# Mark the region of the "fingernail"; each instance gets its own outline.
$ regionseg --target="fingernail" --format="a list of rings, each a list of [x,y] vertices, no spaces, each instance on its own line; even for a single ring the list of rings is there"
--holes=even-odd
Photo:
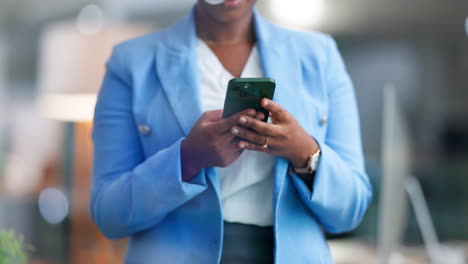
[[[267,106],[268,104],[268,100],[264,99],[263,102],[263,106]]]
[[[239,145],[240,148],[243,149],[246,147],[245,143],[241,142]]]
[[[232,134],[236,135],[240,132],[239,131],[238,129],[234,127],[232,130]]]
[[[248,113],[248,115],[253,116],[255,115],[255,111],[254,110],[250,110]]]
[[[247,119],[246,118],[242,116],[239,121],[241,122],[239,123],[246,123],[247,121]]]

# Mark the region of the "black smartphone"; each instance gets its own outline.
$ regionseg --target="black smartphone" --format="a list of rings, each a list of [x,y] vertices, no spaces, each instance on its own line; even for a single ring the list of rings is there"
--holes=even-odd
[[[275,88],[275,81],[270,78],[236,78],[229,81],[224,105],[223,118],[247,109],[252,108],[265,114],[265,119],[262,121],[266,122],[268,119],[269,112],[260,105],[262,99],[264,98],[273,99]]]

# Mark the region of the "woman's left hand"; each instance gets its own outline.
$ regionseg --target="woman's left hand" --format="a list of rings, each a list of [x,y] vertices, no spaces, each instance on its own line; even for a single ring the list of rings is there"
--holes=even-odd
[[[290,113],[278,104],[268,99],[264,98],[261,103],[263,107],[269,111],[272,119],[272,123],[267,123],[257,119],[244,115],[240,117],[239,122],[242,126],[235,126],[231,129],[231,133],[243,139],[239,143],[238,148],[264,152],[284,157],[290,161],[295,168],[301,168],[306,166],[308,157],[316,152],[319,147],[316,141],[310,136]],[[264,148],[265,144],[269,147]]]

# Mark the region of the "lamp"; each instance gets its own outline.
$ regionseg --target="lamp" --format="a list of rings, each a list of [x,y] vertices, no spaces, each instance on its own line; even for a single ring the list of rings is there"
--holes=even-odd
[[[40,48],[39,77],[39,87],[40,91],[39,106],[45,116],[54,120],[76,122],[91,121],[93,117],[94,106],[96,102],[96,96],[105,72],[105,62],[110,57],[112,46],[121,41],[148,32],[148,29],[142,26],[118,24],[105,26],[98,32],[94,34],[82,34],[73,22],[62,22],[50,26],[42,33]]]

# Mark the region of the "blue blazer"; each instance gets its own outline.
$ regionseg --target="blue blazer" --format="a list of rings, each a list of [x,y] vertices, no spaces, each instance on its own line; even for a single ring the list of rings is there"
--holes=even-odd
[[[193,12],[168,29],[124,42],[116,46],[107,64],[107,69],[96,107],[93,133],[94,147],[94,159],[92,197],[90,207],[93,219],[104,235],[111,239],[130,237],[125,263],[195,263],[206,264],[219,262],[223,240],[223,221],[218,174],[214,168],[203,169],[189,182],[182,182],[180,144],[202,113],[199,91],[196,48],[196,34]],[[254,11],[254,22],[262,66],[266,76],[274,78],[277,85],[274,100],[290,112],[320,145],[322,155],[313,185],[308,187],[297,175],[288,173],[288,160],[279,157],[275,160],[273,195],[276,263],[333,263],[323,231],[334,233],[350,231],[358,225],[371,199],[371,188],[365,170],[360,135],[358,114],[353,86],[334,41],[325,34],[288,31],[271,24]]]

